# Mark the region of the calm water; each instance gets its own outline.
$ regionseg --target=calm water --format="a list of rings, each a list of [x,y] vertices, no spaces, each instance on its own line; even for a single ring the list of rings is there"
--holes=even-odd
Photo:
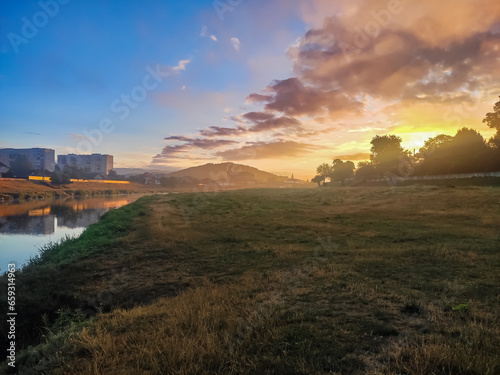
[[[8,205],[0,205],[0,274],[6,271],[8,263],[16,263],[18,268],[28,261],[31,256],[37,254],[40,248],[50,242],[55,242],[67,236],[79,236],[87,226],[98,221],[101,216],[108,211],[120,207],[137,200],[140,196],[119,196],[79,199],[72,199],[49,201],[28,202]]]

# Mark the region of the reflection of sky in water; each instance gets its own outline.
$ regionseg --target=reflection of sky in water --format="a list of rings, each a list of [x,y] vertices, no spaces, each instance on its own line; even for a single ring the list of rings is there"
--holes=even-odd
[[[28,261],[31,255],[38,253],[39,249],[49,242],[57,242],[67,236],[73,237],[78,236],[83,232],[85,228],[74,228],[58,227],[54,225],[55,230],[52,234],[44,235],[14,234],[0,234],[0,274],[6,271],[8,263],[13,262],[18,266],[16,268]]]
[[[29,260],[30,256],[38,254],[40,248],[51,242],[57,242],[66,237],[78,237],[88,225],[97,222],[102,215],[109,210],[120,207],[136,200],[137,196],[93,198],[82,200],[65,200],[49,202],[30,202],[14,205],[6,205],[0,206],[0,273],[5,272],[9,263],[16,263],[17,268]]]

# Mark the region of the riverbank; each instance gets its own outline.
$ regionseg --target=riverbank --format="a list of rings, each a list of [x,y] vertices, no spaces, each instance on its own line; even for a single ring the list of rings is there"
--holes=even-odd
[[[62,197],[87,196],[95,196],[121,194],[149,194],[157,192],[167,191],[160,186],[153,186],[134,183],[126,184],[118,184],[109,183],[105,184],[92,182],[74,182],[69,184],[59,185],[54,185],[49,182],[41,181],[33,181],[21,179],[0,179],[0,203],[10,203],[16,200],[38,200]]]
[[[183,194],[147,197],[105,215],[100,222],[88,228],[80,238],[50,247],[42,257],[16,276],[19,318],[18,348],[41,342],[17,355],[20,373],[85,374],[128,373],[141,374],[190,373],[385,374],[461,373],[492,374],[500,372],[500,320],[498,310],[500,256],[497,224],[500,220],[500,189],[489,188],[414,187],[248,190],[201,194]],[[5,317],[6,302],[2,296],[1,311]],[[6,290],[5,277],[1,278],[1,289]]]

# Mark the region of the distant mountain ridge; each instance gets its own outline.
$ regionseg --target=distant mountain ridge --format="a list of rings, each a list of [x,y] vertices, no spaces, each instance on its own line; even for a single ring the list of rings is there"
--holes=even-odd
[[[257,169],[257,168],[245,165],[228,162],[216,164],[210,163],[203,165],[189,168],[167,174],[166,177],[193,177],[201,180],[208,179],[216,181],[219,180],[229,180],[232,176],[236,177],[249,174],[253,175],[256,182],[282,182],[288,180],[288,177],[284,176],[279,176],[275,174]]]

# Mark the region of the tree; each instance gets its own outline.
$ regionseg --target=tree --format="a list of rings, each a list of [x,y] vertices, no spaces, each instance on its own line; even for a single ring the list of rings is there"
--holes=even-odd
[[[401,146],[402,139],[395,135],[386,135],[380,136],[378,135],[372,139],[371,144],[372,145],[370,158],[378,173],[382,175],[389,173],[397,174],[399,166],[405,163],[409,157],[409,153]]]
[[[421,147],[418,154],[418,157],[423,158],[429,156],[439,149],[441,149],[449,145],[453,138],[452,136],[444,134],[440,134],[436,136],[425,141],[424,146]]]
[[[55,185],[59,185],[68,184],[72,181],[70,181],[71,177],[67,172],[58,171],[54,173],[54,174],[50,179],[51,183]]]
[[[354,173],[355,166],[352,161],[348,161],[344,162],[338,158],[333,161],[332,169],[331,178],[336,181],[341,181],[342,185],[343,185],[346,179],[353,177]]]
[[[325,178],[330,178],[333,170],[332,167],[332,166],[327,163],[323,163],[317,167],[317,175],[321,176],[323,182],[327,179]]]
[[[420,148],[417,156],[420,160],[417,166],[417,174],[422,175],[435,175],[448,173],[449,165],[449,157],[451,142],[453,141],[453,137],[445,134],[440,134],[425,141],[424,146]]]
[[[118,174],[115,170],[111,169],[108,174],[108,178],[113,179],[114,179],[118,178]]]
[[[373,179],[377,178],[377,173],[374,167],[370,162],[366,161],[361,161],[363,162],[358,162],[357,169],[355,173],[355,178],[358,180],[364,180]]]
[[[488,160],[487,161],[488,152],[488,148],[482,135],[476,130],[468,128],[459,129],[451,142],[450,141],[449,156],[450,173],[465,173],[482,172],[487,170]]]
[[[443,174],[466,173],[483,172],[495,169],[491,164],[491,150],[480,133],[473,129],[467,128],[463,128],[458,130],[455,136],[453,137],[442,134],[430,139],[425,142],[418,155],[421,160],[418,164],[417,169],[418,174],[423,175],[438,175]]]
[[[321,175],[317,175],[310,181],[318,184],[318,187],[321,186],[321,182],[324,181],[323,177],[319,176]]]
[[[494,111],[486,114],[486,117],[483,119],[483,123],[485,123],[491,128],[496,130],[496,135],[491,139],[491,143],[497,148],[500,148],[500,101],[494,105]]]
[[[26,155],[17,155],[15,159],[11,162],[10,163],[10,170],[14,176],[19,177],[28,177],[31,172],[33,171],[33,167],[31,163]]]
[[[115,170],[111,169],[108,174],[107,177],[109,180],[126,180],[126,177],[123,175],[119,175]]]

